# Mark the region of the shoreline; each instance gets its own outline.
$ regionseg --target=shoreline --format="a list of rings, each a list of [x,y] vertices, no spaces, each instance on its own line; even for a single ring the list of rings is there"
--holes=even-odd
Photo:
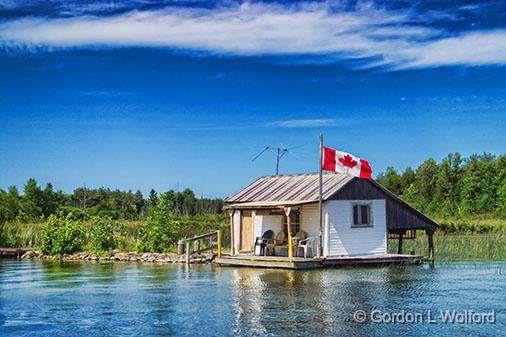
[[[65,256],[61,255],[46,255],[37,250],[29,250],[20,257],[21,260],[25,260],[70,261],[112,261],[135,262],[162,263],[170,264],[171,263],[186,263],[186,256],[173,253],[155,253],[119,252],[113,252],[109,255],[102,256],[96,253],[88,252],[80,252]],[[190,264],[208,263],[214,260],[214,254],[200,254],[202,255],[190,256]]]

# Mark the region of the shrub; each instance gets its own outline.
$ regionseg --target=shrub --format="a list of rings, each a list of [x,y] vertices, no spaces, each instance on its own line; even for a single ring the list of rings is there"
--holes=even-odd
[[[162,197],[158,205],[153,210],[153,214],[147,223],[141,226],[135,248],[137,251],[158,252],[167,252],[177,242],[178,236],[178,231],[181,224],[173,215],[171,202]]]
[[[137,251],[150,252],[168,252],[172,246],[174,246],[178,238],[176,232],[177,227],[180,225],[180,221],[175,219],[176,218],[168,217],[170,218],[158,219],[153,218],[145,224],[141,226],[135,248]]]
[[[73,219],[72,214],[70,214],[65,217],[58,217],[51,215],[48,219],[46,226],[43,231],[41,249],[44,254],[52,254],[50,255],[58,254],[65,255],[73,253],[80,250],[83,244],[84,234],[78,222]]]
[[[118,222],[108,217],[92,217],[90,220],[91,229],[90,232],[90,242],[93,248],[97,252],[102,253],[113,250],[117,247],[117,235],[120,227]]]

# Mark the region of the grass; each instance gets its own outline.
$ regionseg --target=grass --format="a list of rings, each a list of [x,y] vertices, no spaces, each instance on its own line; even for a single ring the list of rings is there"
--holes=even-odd
[[[440,261],[473,260],[506,260],[506,220],[486,217],[475,217],[463,219],[441,219],[437,220],[441,227],[434,237],[436,259]],[[45,223],[8,223],[0,227],[0,239],[2,239],[0,246],[11,247],[39,247],[39,240]],[[228,216],[219,215],[200,218],[193,218],[185,220],[186,237],[207,232],[218,224],[222,232],[223,247],[228,247],[230,241],[229,232]],[[125,251],[133,251],[134,247],[142,221],[121,221],[121,232],[118,238],[118,249]],[[404,240],[404,253],[413,253],[421,255],[427,255],[427,237],[421,232],[415,240]],[[389,240],[389,250],[392,254],[397,252],[397,240]],[[93,251],[89,242],[82,248],[87,251]],[[85,233],[89,233],[89,223],[83,223]]]
[[[0,247],[16,247],[36,248],[40,247],[42,232],[45,226],[45,222],[29,223],[9,222],[0,226]],[[220,229],[222,233],[222,242],[224,247],[229,246],[230,238],[228,215],[219,214],[217,215],[201,215],[193,217],[185,217],[181,218],[181,230],[179,235],[183,237],[190,237],[210,232],[211,230]],[[120,228],[116,237],[118,245],[116,248],[122,251],[134,251],[140,228],[148,220],[140,220],[138,221],[120,221]],[[86,236],[84,246],[82,247],[84,251],[94,251],[93,245],[90,238],[91,226],[91,222],[81,222],[82,228]],[[169,248],[175,250],[178,248],[174,246]]]
[[[433,219],[440,225],[439,231],[445,233],[506,233],[506,219],[490,216],[482,215],[484,216],[470,216],[463,218],[437,218]]]
[[[506,260],[506,233],[478,234],[447,234],[437,233],[434,237],[435,257],[437,261],[485,260],[490,261]],[[426,256],[428,252],[428,248],[427,237],[423,234],[419,234],[416,239],[410,240],[404,240],[404,253],[413,253]],[[389,240],[389,253],[397,253],[398,244],[397,240]]]

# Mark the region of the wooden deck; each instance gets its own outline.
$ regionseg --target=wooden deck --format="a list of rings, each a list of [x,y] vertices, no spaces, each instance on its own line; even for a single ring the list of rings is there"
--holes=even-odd
[[[22,255],[32,249],[26,248],[0,248],[0,258],[15,258],[19,259]]]
[[[310,258],[294,257],[291,264],[287,257],[279,256],[260,256],[248,255],[226,256],[216,257],[214,263],[225,266],[236,266],[253,267],[270,268],[293,269],[310,269],[359,266],[380,266],[384,265],[417,264],[422,264],[424,260],[423,256],[413,255],[387,254],[382,255],[374,255],[354,256],[342,257],[320,258]]]

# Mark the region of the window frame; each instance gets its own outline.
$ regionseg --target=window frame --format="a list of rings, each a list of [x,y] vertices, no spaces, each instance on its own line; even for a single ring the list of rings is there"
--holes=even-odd
[[[351,214],[351,228],[367,228],[374,227],[373,204],[371,201],[354,201],[353,203],[352,201]],[[354,217],[355,207],[358,207],[358,212],[357,217],[359,221],[360,222],[361,222],[362,216],[362,206],[367,206],[369,210],[369,221],[366,225],[361,223],[355,224]]]

